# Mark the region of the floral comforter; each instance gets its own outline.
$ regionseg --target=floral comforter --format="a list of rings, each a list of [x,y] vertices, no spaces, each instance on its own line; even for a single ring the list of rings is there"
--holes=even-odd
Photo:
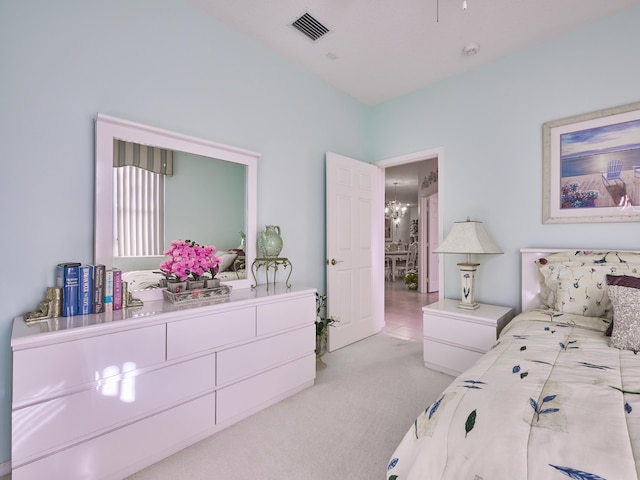
[[[475,365],[460,376],[430,405],[419,415],[388,462],[387,480],[523,480],[586,479],[627,480],[639,478],[640,456],[640,356],[632,352],[609,347],[609,338],[604,336],[607,325],[603,319],[538,310],[519,314],[503,331],[495,345]]]

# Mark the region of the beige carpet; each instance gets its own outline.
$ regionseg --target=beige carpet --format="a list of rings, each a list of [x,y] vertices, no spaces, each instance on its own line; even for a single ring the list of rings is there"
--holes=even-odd
[[[425,368],[422,359],[422,343],[400,340],[381,333],[322,357],[327,367],[317,371],[316,385],[129,477],[130,480],[201,480],[208,479],[257,480],[323,480],[334,479],[367,480],[384,479],[388,461],[395,448],[420,411],[435,400],[437,396],[454,378]]]

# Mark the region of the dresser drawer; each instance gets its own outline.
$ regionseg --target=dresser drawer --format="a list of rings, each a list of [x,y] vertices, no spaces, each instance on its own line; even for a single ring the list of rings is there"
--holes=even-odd
[[[182,356],[192,354],[255,337],[256,333],[256,307],[249,307],[222,313],[206,315],[167,324],[167,359],[171,360]]]
[[[313,352],[315,348],[315,327],[311,325],[304,328],[268,338],[252,343],[219,352],[217,356],[217,386],[223,385],[250,375],[257,372]]]
[[[216,424],[222,426],[233,423],[275,403],[303,388],[312,385],[315,377],[315,353],[307,356],[217,391],[216,410]]]
[[[155,411],[163,409],[200,394],[213,391],[215,384],[215,353],[139,375],[131,364],[117,375],[102,382],[94,388],[51,400],[32,406],[13,411],[12,421],[14,425],[29,425],[29,428],[14,429],[12,448],[12,461],[16,466],[46,451],[110,429]]]
[[[299,326],[309,325],[315,323],[315,296],[308,296],[306,297],[281,301],[258,306],[257,309],[257,334],[262,335]]]
[[[13,355],[13,403],[19,404],[35,397],[40,398],[46,395],[100,380],[105,380],[119,374],[124,365],[133,364],[136,369],[157,364],[165,360],[165,325],[157,325],[149,327],[65,342],[52,345],[15,351]]]
[[[62,450],[56,454],[20,467],[14,464],[12,480],[54,479],[75,480],[100,479],[122,479],[145,467],[202,439],[214,432],[215,394],[212,393],[114,431],[102,436],[91,439],[84,443]]]
[[[425,313],[423,319],[423,327],[424,337],[432,339],[441,340],[445,342],[458,345],[482,352],[486,352],[496,341],[496,328],[495,323],[492,325],[471,322],[467,320],[460,320],[452,317],[441,315],[432,315]]]

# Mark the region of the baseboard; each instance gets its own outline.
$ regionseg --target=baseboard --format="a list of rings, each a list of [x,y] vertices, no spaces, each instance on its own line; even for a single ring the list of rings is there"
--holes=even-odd
[[[7,462],[0,463],[0,477],[3,476],[7,475],[11,473],[11,462],[9,461],[5,461]]]

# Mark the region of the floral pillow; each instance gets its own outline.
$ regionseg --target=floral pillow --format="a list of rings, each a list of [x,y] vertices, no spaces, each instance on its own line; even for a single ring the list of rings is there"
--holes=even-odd
[[[620,263],[631,263],[640,264],[640,252],[604,251],[582,250],[568,250],[551,254],[535,261],[540,265],[545,265],[549,263],[555,263],[578,262],[585,264]]]
[[[549,262],[540,266],[539,269],[540,281],[542,282],[541,291],[541,298],[545,306],[552,309],[556,309],[561,273],[562,277],[566,277],[566,269],[581,269],[585,267],[585,263],[581,261],[571,261],[567,260],[560,262]]]
[[[562,312],[582,315],[586,316],[611,318],[612,314],[611,303],[607,293],[606,274],[615,274],[618,266],[604,265],[574,266],[562,266],[558,271],[555,309]]]
[[[548,263],[542,264],[539,268],[540,294],[541,299],[545,307],[555,309],[556,301],[556,294],[558,287],[559,280],[558,277],[561,267],[565,267],[563,263]],[[580,263],[575,263],[575,267],[583,265]]]
[[[584,260],[577,258],[583,251],[575,250],[577,251],[563,251],[551,254],[536,260],[539,269],[540,297],[544,307],[555,309],[556,301],[555,295],[558,285],[558,266],[562,264],[570,264],[578,266],[584,264]]]
[[[611,345],[619,349],[631,350],[635,352],[640,351],[640,278],[626,275],[619,276],[607,275],[606,279],[608,286],[608,292],[613,308],[614,319],[611,337]]]
[[[567,313],[579,314],[588,316],[611,317],[611,307],[607,292],[605,274],[626,274],[640,277],[640,252],[623,252],[611,251],[607,252],[587,251],[562,251],[537,260],[541,284],[541,298],[546,307]]]

